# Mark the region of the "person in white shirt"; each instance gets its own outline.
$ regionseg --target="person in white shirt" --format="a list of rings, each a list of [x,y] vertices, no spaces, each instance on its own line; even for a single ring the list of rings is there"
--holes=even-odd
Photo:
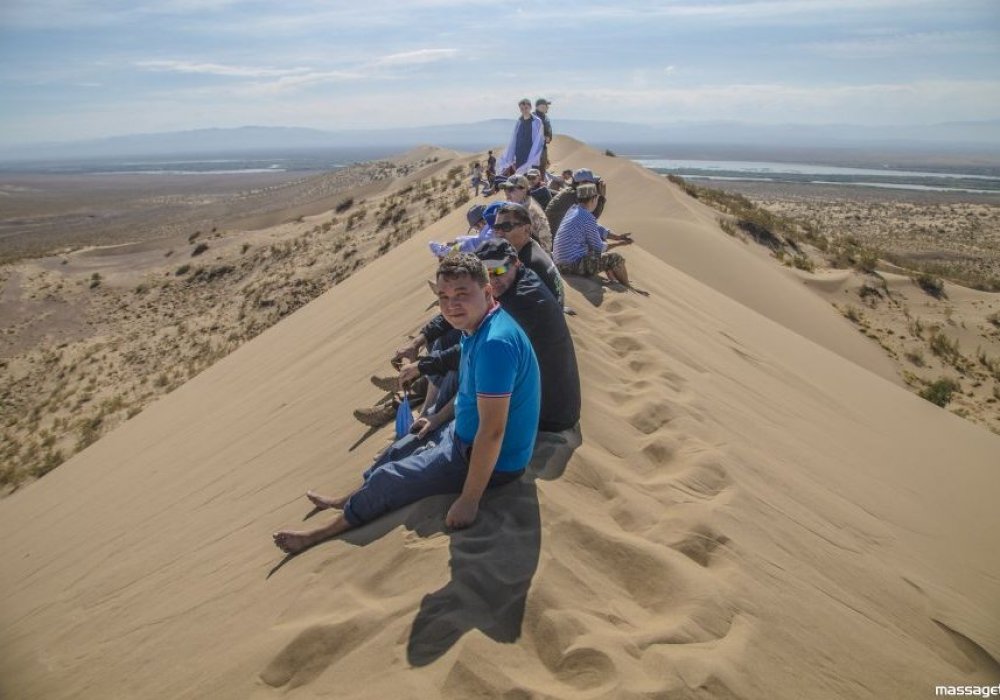
[[[502,175],[523,174],[533,167],[538,167],[545,144],[544,131],[544,124],[538,116],[532,113],[532,105],[530,99],[524,98],[519,103],[520,115],[515,124],[508,146],[498,160],[498,173]]]

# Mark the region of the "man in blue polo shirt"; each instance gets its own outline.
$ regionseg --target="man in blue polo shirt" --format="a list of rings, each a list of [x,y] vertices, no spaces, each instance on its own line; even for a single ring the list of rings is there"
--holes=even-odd
[[[321,507],[342,509],[342,513],[327,525],[308,531],[280,531],[273,534],[274,544],[287,553],[296,553],[427,496],[449,493],[460,493],[447,512],[446,524],[454,529],[470,526],[477,516],[480,499],[487,488],[508,483],[521,477],[534,449],[540,406],[540,381],[538,365],[532,346],[520,327],[495,301],[484,264],[473,254],[456,253],[444,259],[436,272],[440,311],[452,326],[462,331],[459,387],[456,399],[454,424],[442,433],[438,442],[399,460],[379,465],[365,472],[363,484],[346,498],[332,499],[310,493],[308,498]]]

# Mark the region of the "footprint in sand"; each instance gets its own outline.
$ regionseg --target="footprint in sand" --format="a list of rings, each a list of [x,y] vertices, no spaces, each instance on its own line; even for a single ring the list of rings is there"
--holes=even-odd
[[[646,348],[645,344],[631,336],[615,336],[610,339],[609,345],[620,357],[624,357],[635,351],[641,350]]]
[[[563,656],[554,670],[554,674],[558,680],[579,690],[585,690],[592,691],[612,682],[616,679],[617,675],[614,663],[609,656],[600,650],[588,647],[581,647],[567,651]]]
[[[360,640],[367,635],[366,631],[367,625],[362,625],[359,619],[351,619],[336,624],[314,625],[303,630],[282,650],[260,674],[260,679],[269,686],[276,688],[286,686],[293,688],[308,684],[314,680],[343,656],[357,646]]]
[[[678,446],[675,440],[659,435],[655,436],[639,450],[651,468],[655,468],[662,473],[662,468],[673,466],[677,454]]]
[[[680,552],[699,565],[707,568],[712,565],[716,550],[726,545],[730,542],[729,538],[718,533],[706,525],[699,525],[688,532],[679,540],[670,544],[673,549]]]
[[[649,435],[659,430],[675,418],[674,411],[670,404],[660,401],[644,401],[640,408],[628,418],[628,423],[644,434]]]
[[[605,317],[606,321],[620,329],[625,328],[634,328],[643,318],[643,314],[638,311],[633,307],[627,306],[623,303],[618,301],[613,301],[605,307],[606,312]]]
[[[657,388],[651,381],[644,379],[639,379],[627,382],[619,389],[615,389],[608,392],[608,396],[618,403],[628,403],[637,399]]]
[[[700,500],[710,500],[717,497],[730,488],[732,481],[727,471],[717,460],[710,458],[697,465],[680,475],[674,482],[674,487]]]

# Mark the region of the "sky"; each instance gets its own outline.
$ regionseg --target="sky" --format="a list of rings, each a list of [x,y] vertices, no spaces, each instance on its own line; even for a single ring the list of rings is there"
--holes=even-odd
[[[250,125],[311,127],[328,130],[447,124],[517,116],[517,99],[544,97],[552,101],[550,117],[647,123],[739,121],[755,124],[923,124],[1000,119],[1000,0],[623,0],[619,2],[456,0],[266,0],[0,0],[0,145],[81,140],[114,135]]]

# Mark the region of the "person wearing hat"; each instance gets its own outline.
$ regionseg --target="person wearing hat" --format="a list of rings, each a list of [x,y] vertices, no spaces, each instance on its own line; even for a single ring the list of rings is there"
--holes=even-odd
[[[405,457],[379,464],[364,473],[362,485],[344,498],[331,498],[309,491],[306,496],[319,509],[338,509],[342,512],[325,525],[306,531],[283,530],[273,533],[274,545],[291,555],[431,495],[459,493],[447,512],[445,523],[449,528],[464,528],[474,523],[485,490],[520,479],[532,455],[537,434],[541,395],[539,366],[532,346],[521,327],[495,300],[485,265],[473,254],[457,253],[440,262],[436,276],[440,309],[446,320],[462,331],[458,393],[455,398],[455,421],[439,433],[438,441]]]
[[[531,168],[539,164],[543,148],[545,144],[544,135],[544,125],[541,119],[532,113],[530,100],[524,97],[519,103],[520,115],[516,122],[507,147],[498,160],[498,175],[522,174]]]
[[[536,354],[541,374],[541,405],[538,430],[556,432],[572,428],[579,420],[581,403],[578,367],[572,338],[561,305],[536,273],[522,263],[514,246],[503,238],[494,238],[485,242],[475,253],[489,273],[494,295],[501,307],[513,317],[525,332]],[[401,365],[399,378],[401,383],[409,383],[421,376],[439,376],[458,369],[460,347],[453,347],[440,352],[432,352],[418,360]],[[419,342],[435,338],[446,326],[442,315],[426,325],[418,336]],[[413,445],[389,448],[390,457],[397,457]],[[431,417],[426,427],[414,424],[414,428],[436,430],[440,423]],[[509,212],[505,208],[498,216],[498,223],[505,221]]]
[[[432,253],[440,259],[452,252],[458,251],[463,252],[474,252],[483,241],[491,237],[493,233],[487,218],[487,211],[492,211],[491,219],[495,217],[495,212],[497,208],[492,205],[478,204],[471,206],[467,212],[467,219],[469,226],[469,234],[457,237],[453,240],[445,243],[432,241],[428,244]]]
[[[552,258],[531,236],[531,225],[530,211],[520,204],[509,202],[503,205],[499,211],[494,229],[494,235],[507,241],[514,247],[521,262],[537,274],[556,298],[560,305],[564,304],[564,292],[562,280]]]
[[[543,130],[544,144],[539,164],[539,168],[543,174],[547,171],[549,164],[547,149],[547,145],[552,141],[553,135],[551,124],[547,115],[548,109],[551,102],[543,98],[538,98],[535,103],[535,108],[534,115],[540,118],[543,123]]]
[[[631,244],[633,239],[627,234],[618,235],[599,225],[593,214],[598,202],[598,190],[595,184],[585,183],[577,186],[576,191],[578,203],[573,205],[563,219],[557,234],[553,256],[558,269],[564,274],[592,276],[604,271],[611,283],[620,283],[627,287],[631,287],[623,256],[608,251],[610,247]],[[607,238],[615,241],[608,245]]]
[[[529,184],[529,194],[539,205],[543,211],[552,199],[552,193],[547,186],[541,170],[536,169],[530,169],[526,174]]]
[[[527,209],[531,220],[531,235],[546,251],[551,250],[552,241],[551,230],[544,210],[529,194],[531,186],[527,177],[523,175],[513,175],[500,185],[506,196],[506,200],[521,205]]]
[[[606,201],[606,184],[590,169],[582,168],[573,171],[570,179],[564,188],[554,196],[545,210],[545,214],[549,223],[550,231],[554,234],[558,231],[563,218],[572,206],[578,203],[576,192],[576,187],[581,184],[596,184],[598,191],[598,204],[593,213],[595,219],[599,219],[604,209]]]

